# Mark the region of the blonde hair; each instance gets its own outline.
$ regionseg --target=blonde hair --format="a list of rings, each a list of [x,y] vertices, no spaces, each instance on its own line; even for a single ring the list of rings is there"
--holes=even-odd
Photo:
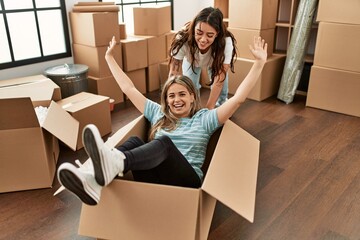
[[[167,96],[168,90],[171,85],[176,83],[181,85],[185,87],[194,97],[194,101],[191,107],[190,112],[190,118],[201,108],[201,104],[199,95],[198,91],[190,78],[182,75],[176,75],[178,76],[173,76],[168,79],[165,83],[162,90],[160,103],[161,105],[161,109],[164,115],[158,122],[151,127],[149,135],[149,140],[154,139],[156,132],[161,129],[165,129],[169,131],[176,129],[178,120],[178,118],[172,114],[169,107],[167,103]]]

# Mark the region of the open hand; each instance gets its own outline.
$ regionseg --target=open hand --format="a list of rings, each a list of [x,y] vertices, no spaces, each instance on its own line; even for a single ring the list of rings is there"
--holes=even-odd
[[[267,43],[265,43],[265,40],[260,37],[254,37],[254,40],[253,45],[249,45],[250,51],[251,51],[253,55],[256,60],[265,61],[266,61],[267,57]]]
[[[110,40],[109,45],[108,47],[105,55],[109,55],[107,56],[113,55],[113,49],[114,49],[116,45],[116,41],[115,36],[113,36],[111,42]]]

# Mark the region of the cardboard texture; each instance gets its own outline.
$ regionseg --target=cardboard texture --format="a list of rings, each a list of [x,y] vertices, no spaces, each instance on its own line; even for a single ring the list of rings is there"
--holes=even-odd
[[[339,23],[356,24],[360,24],[360,16],[359,12],[360,8],[360,1],[356,0],[348,0],[344,2],[336,0],[320,0],[319,2],[316,21],[331,22]]]
[[[169,57],[169,53],[174,36],[175,38],[176,31],[173,30],[165,34],[166,38],[166,59],[170,58]]]
[[[360,89],[360,73],[328,68],[313,65],[311,69],[308,92],[307,93],[306,106],[350,115],[360,117],[360,97],[359,93]]]
[[[360,25],[343,24],[320,22],[319,25],[316,43],[314,59],[314,65],[343,70],[358,72],[360,72],[359,55],[360,57],[360,48],[358,42],[353,40],[360,38]]]
[[[92,124],[96,125],[99,130],[101,136],[104,136],[108,134],[112,131],[111,126],[111,115],[110,110],[109,97],[97,95],[90,93],[84,92],[80,93],[61,100],[57,102],[57,105],[68,112],[71,116],[79,122],[79,126],[76,140],[76,150],[77,150],[83,147],[82,139],[81,137],[83,128],[88,124]],[[68,133],[63,128],[62,131]]]
[[[228,29],[234,36],[237,41],[236,45],[238,52],[238,57],[251,59],[255,59],[254,58],[249,48],[249,44],[250,46],[253,42],[254,36],[260,36],[264,39],[267,44],[268,42],[268,50],[267,48],[268,57],[271,57],[273,53],[274,43],[275,33],[275,29],[256,30],[250,29],[235,28],[229,27]]]
[[[132,36],[126,39],[122,40],[121,41],[122,52],[123,62],[123,67],[124,71],[131,71],[143,68],[146,68],[148,65],[148,59],[147,55],[148,53],[147,44],[147,40],[143,38],[140,38]]]
[[[116,5],[95,5],[91,6],[81,5],[76,6],[75,4],[72,9],[73,12],[117,12],[121,9],[118,8],[120,7]]]
[[[235,28],[256,29],[271,29],[275,28],[276,21],[277,17],[278,4],[278,0],[251,0],[253,1],[245,0],[229,0],[229,27]]]
[[[214,134],[209,143],[208,150],[210,152],[207,156],[210,161],[202,188],[196,189],[155,184],[136,182],[123,179],[116,179],[108,186],[103,189],[101,199],[97,206],[88,206],[83,204],[81,212],[79,227],[79,234],[104,239],[118,239],[125,238],[130,240],[153,239],[180,239],[207,239],[217,199],[222,202],[251,222],[254,217],[257,173],[260,142],[230,120],[221,129]],[[142,115],[121,129],[108,139],[106,143],[110,146],[119,145],[131,136],[136,135],[145,140],[147,133],[148,123]]]
[[[120,103],[124,101],[124,95],[121,89],[113,76],[110,76],[101,78],[97,78],[92,76],[88,76],[88,88],[91,93],[104,96],[107,96],[114,100],[114,104],[116,104]]]
[[[168,78],[169,72],[169,62],[167,61],[165,61],[159,64],[159,70],[160,86],[160,90]]]
[[[166,33],[171,31],[171,6],[158,6],[160,5],[148,7],[144,6],[136,7],[133,8],[134,22],[134,34],[137,35],[158,36]]]
[[[256,84],[247,98],[258,101],[262,101],[276,94],[277,94],[279,87],[283,69],[285,63],[286,55],[281,55],[275,54],[268,58],[262,72]],[[254,62],[254,60],[242,58],[237,58],[235,65],[235,73],[229,72],[229,94],[235,94],[236,90],[247,74],[251,68]]]
[[[157,64],[159,63],[148,66],[147,71],[147,82],[146,86],[147,92],[150,92],[161,89],[160,88],[160,75],[159,64]]]
[[[111,40],[114,35],[117,40],[121,39],[120,38],[120,33],[118,25],[118,12],[70,12],[69,15],[72,37],[72,42],[76,44],[80,44],[94,47],[103,46],[107,46]]]
[[[127,72],[125,72],[127,76],[131,79],[135,86],[141,93],[145,94],[146,92],[146,69],[144,68],[140,69],[138,69],[133,71]]]
[[[148,65],[151,65],[162,62],[162,61],[166,60],[166,54],[167,56],[166,49],[166,37],[165,35],[155,36],[145,36],[137,35],[134,37],[143,38],[147,40],[147,51]]]
[[[122,23],[119,23],[119,30],[120,38],[119,38],[120,40],[125,39],[127,38],[126,25],[123,21]]]
[[[80,44],[73,44],[73,55],[74,63],[87,65],[89,68],[88,75],[100,78],[105,77],[112,75],[112,74],[107,64],[105,58],[105,54],[108,46],[97,47],[93,47]],[[117,44],[114,49],[114,57],[116,61],[121,68],[123,67],[122,54],[122,50],[120,44]]]

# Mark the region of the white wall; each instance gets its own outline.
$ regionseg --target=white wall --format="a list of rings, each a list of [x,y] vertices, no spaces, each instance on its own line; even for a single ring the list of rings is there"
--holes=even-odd
[[[174,30],[180,29],[186,22],[191,21],[196,14],[203,8],[209,6],[213,6],[213,0],[174,0]],[[71,56],[70,58],[66,58],[47,62],[34,64],[2,70],[0,70],[0,80],[8,79],[39,74],[42,74],[46,68],[59,65],[66,63],[73,63],[73,59]],[[67,12],[71,11],[72,7],[75,3],[83,1],[90,2],[97,2],[97,0],[66,0],[66,4]],[[69,18],[68,21],[69,24]],[[69,29],[70,32],[70,26]]]

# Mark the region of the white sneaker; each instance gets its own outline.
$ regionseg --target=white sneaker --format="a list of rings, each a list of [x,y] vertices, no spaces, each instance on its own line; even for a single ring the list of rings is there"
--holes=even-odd
[[[94,177],[94,172],[92,167],[82,167],[76,168],[73,164],[67,163],[62,163],[58,169],[57,174],[58,179],[61,184],[67,189],[73,193],[84,203],[90,205],[96,205],[100,200],[101,191],[102,187],[97,183]]]
[[[90,124],[84,127],[82,137],[84,147],[88,155],[91,159],[93,163],[95,175],[96,180],[99,185],[104,186],[108,185],[117,175],[123,176],[124,164],[125,155],[120,151],[114,148],[110,148],[104,143],[98,130],[96,126],[92,124]]]

